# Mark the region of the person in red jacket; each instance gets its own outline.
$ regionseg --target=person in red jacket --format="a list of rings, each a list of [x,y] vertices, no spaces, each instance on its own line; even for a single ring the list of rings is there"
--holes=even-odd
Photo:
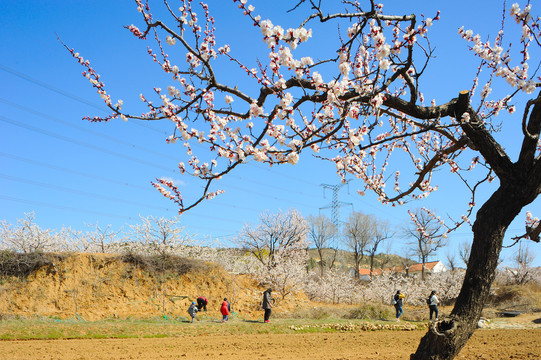
[[[208,301],[204,296],[201,296],[197,298],[197,306],[199,310],[199,311],[204,310],[205,312],[207,311],[207,307]]]
[[[224,298],[224,300],[220,309],[221,314],[222,312],[223,317],[222,322],[224,322],[228,321],[229,317],[230,310],[230,306],[227,300],[227,298]]]

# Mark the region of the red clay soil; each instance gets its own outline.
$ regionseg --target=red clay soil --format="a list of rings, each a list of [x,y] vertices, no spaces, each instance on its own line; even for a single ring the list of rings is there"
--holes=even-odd
[[[417,346],[425,331],[378,331],[374,332],[318,333],[285,335],[281,334],[265,334],[234,336],[228,335],[185,336],[170,338],[146,339],[61,340],[0,341],[0,358],[5,359],[60,359],[64,360],[77,359],[202,359],[304,359],[308,360],[317,359],[325,360],[368,359],[386,360],[407,359]],[[489,359],[493,360],[524,359],[541,359],[541,329],[499,329],[495,330],[478,330],[456,359]]]

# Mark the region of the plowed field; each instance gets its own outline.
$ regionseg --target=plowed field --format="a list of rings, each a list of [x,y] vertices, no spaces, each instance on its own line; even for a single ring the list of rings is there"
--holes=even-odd
[[[407,359],[416,347],[424,331],[377,331],[375,332],[290,334],[220,335],[186,336],[170,338],[148,339],[59,340],[0,341],[0,355],[2,359],[127,359],[310,359],[390,359]],[[495,330],[478,330],[457,359],[541,359],[541,329],[497,329]]]

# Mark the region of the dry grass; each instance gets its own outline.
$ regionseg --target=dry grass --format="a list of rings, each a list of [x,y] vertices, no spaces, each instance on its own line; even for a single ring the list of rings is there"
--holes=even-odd
[[[210,265],[200,260],[191,259],[172,255],[157,255],[153,256],[147,255],[142,255],[131,253],[130,253],[119,256],[121,261],[135,266],[146,272],[156,275],[163,275],[174,274],[183,275],[189,273],[199,273],[209,269]]]
[[[306,308],[300,308],[292,312],[284,312],[273,315],[273,317],[285,319],[300,319],[323,320],[329,319],[358,320],[386,320],[391,318],[393,314],[390,307],[379,304],[347,305],[328,305],[313,306]]]
[[[23,253],[19,253],[8,250],[0,251],[0,276],[15,277],[22,279],[27,277],[35,271],[46,266],[54,266],[55,261],[62,260],[65,256],[65,255],[50,253],[39,252]]]
[[[534,312],[541,311],[541,284],[530,283],[525,285],[507,285],[499,286],[494,289],[494,295],[492,295],[486,305],[486,307],[491,307],[501,309],[512,309],[524,312]]]

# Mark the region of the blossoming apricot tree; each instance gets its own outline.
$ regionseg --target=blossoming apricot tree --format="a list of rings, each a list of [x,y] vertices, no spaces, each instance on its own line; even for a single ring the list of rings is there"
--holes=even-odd
[[[435,171],[446,168],[471,191],[471,198],[462,218],[447,226],[448,232],[469,220],[477,209],[472,229],[474,234],[470,258],[462,289],[450,316],[433,323],[412,359],[451,359],[459,352],[474,331],[493,280],[505,231],[523,208],[535,200],[541,191],[541,167],[539,141],[541,126],[541,96],[534,96],[524,104],[520,124],[523,136],[515,162],[496,138],[500,126],[494,119],[501,111],[516,112],[518,94],[532,94],[539,85],[539,78],[529,68],[531,53],[539,50],[541,37],[539,21],[531,15],[531,5],[513,5],[499,32],[491,42],[463,28],[458,31],[480,62],[471,90],[457,89],[457,96],[444,104],[426,103],[420,84],[434,52],[429,40],[429,28],[439,20],[439,13],[426,16],[384,14],[383,6],[372,1],[344,1],[341,10],[326,9],[323,1],[299,0],[294,11],[309,11],[299,27],[286,29],[256,14],[255,8],[244,0],[234,1],[248,23],[260,29],[261,37],[268,48],[268,61],[259,60],[257,68],[242,63],[237,49],[225,44],[219,44],[210,6],[185,0],[175,9],[165,0],[165,7],[172,25],[154,17],[149,4],[135,0],[142,24],[126,27],[137,38],[155,41],[157,51],[148,48],[148,53],[171,80],[166,90],[155,86],[153,95],[141,95],[140,99],[148,110],[140,116],[129,112],[120,100],[113,100],[97,71],[75,50],[67,48],[85,69],[84,73],[111,111],[110,116],[87,118],[91,121],[110,121],[118,118],[148,121],[169,120],[174,130],[167,142],[183,142],[188,160],[178,164],[180,172],[193,174],[205,183],[201,196],[187,200],[173,182],[159,178],[153,184],[163,195],[177,203],[181,213],[221,193],[214,186],[215,182],[249,159],[268,164],[296,164],[307,152],[334,164],[342,180],[352,176],[363,182],[358,192],[374,191],[383,203],[402,203],[408,200],[424,198],[437,189],[433,176]],[[307,26],[317,26],[341,33],[326,57],[322,51],[314,58],[295,55],[316,34]],[[475,203],[478,186],[497,179],[496,190],[478,210]],[[521,35],[513,47],[503,41],[509,20],[521,27]],[[227,74],[226,65],[243,72],[253,85],[242,89]],[[531,215],[524,237],[539,241],[540,222]],[[194,143],[206,145],[213,155],[207,159],[199,158],[193,148]],[[506,95],[497,96],[491,91],[496,85],[500,89],[510,89]],[[400,163],[400,170],[390,165]]]
[[[238,238],[238,244],[257,260],[251,271],[261,283],[271,285],[273,289],[280,293],[283,298],[301,287],[306,276],[306,262],[308,258],[307,248],[309,243],[307,239],[309,230],[308,224],[301,214],[295,210],[291,210],[285,213],[264,213],[260,215],[260,225],[245,225]]]

